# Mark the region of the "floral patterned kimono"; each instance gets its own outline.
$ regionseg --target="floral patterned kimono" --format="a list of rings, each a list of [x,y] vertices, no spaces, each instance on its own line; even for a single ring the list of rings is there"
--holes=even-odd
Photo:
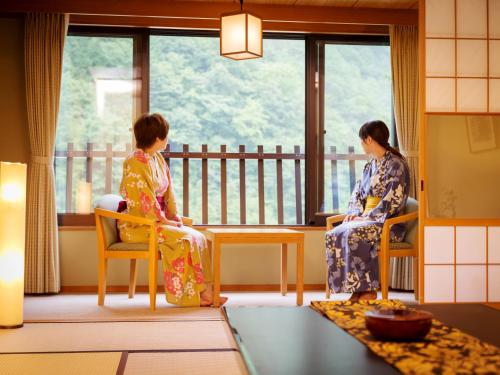
[[[326,233],[326,257],[328,268],[328,281],[330,289],[336,293],[351,293],[377,290],[379,286],[379,271],[377,250],[379,250],[383,224],[386,219],[399,215],[404,212],[409,190],[409,178],[408,167],[405,160],[387,151],[380,161],[372,159],[365,165],[361,180],[357,182],[349,203],[347,214],[359,216],[367,219],[362,221],[352,221],[341,224]],[[391,227],[391,241],[402,241],[405,234],[405,224],[396,224]],[[364,210],[369,197],[379,202],[371,209]]]
[[[179,227],[167,225],[166,220],[179,219],[169,169],[160,152],[151,155],[139,149],[125,159],[123,166],[123,174],[120,191],[127,203],[127,213],[156,221],[159,247],[162,257],[166,297],[169,303],[184,306],[200,306],[200,292],[204,290],[205,284],[212,281],[211,262],[205,237],[194,229],[185,226]],[[132,243],[147,242],[149,237],[148,227],[140,224],[119,221],[118,225],[121,241]]]

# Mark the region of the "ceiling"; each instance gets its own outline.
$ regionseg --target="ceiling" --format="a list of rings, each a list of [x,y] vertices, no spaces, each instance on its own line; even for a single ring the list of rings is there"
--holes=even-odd
[[[418,9],[419,0],[244,0],[244,3],[267,4],[289,5],[310,6],[327,6],[342,7],[365,8],[415,9]],[[224,2],[239,3],[239,0],[215,0],[218,2]],[[195,1],[214,1],[212,0],[192,0]]]

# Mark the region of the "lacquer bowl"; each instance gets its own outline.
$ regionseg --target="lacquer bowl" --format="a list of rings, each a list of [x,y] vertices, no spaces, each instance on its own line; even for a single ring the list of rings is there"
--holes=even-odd
[[[421,310],[411,309],[386,309],[376,309],[365,312],[365,318],[366,326],[372,335],[378,339],[396,341],[408,341],[421,340],[427,335],[431,328],[433,315],[429,312]]]

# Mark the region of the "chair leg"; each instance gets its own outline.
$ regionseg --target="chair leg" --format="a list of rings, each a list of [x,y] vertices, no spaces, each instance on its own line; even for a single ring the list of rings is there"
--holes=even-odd
[[[129,290],[128,295],[129,299],[134,298],[136,288],[137,272],[137,260],[135,259],[131,259],[130,262],[130,267],[129,286]]]
[[[412,258],[413,264],[413,282],[415,298],[418,302],[419,300],[419,278],[418,271],[419,273],[418,261],[418,257],[414,257]]]
[[[155,311],[156,305],[156,301],[157,279],[156,273],[157,269],[157,261],[158,261],[156,256],[149,258],[149,264],[148,266],[149,270],[148,274],[149,282],[150,307],[150,311]]]
[[[380,282],[382,295],[382,299],[387,299],[388,297],[388,293],[389,265],[390,257],[386,253],[385,251],[381,251],[379,260],[380,264]]]
[[[105,296],[106,290],[106,286],[107,264],[107,259],[103,257],[99,257],[99,264],[98,285],[98,305],[103,307],[104,303]]]

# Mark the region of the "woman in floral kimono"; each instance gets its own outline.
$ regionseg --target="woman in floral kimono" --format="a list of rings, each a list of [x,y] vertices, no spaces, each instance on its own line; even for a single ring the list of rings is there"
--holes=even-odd
[[[363,125],[359,131],[359,135],[364,152],[373,156],[364,168],[361,180],[357,182],[349,203],[347,214],[342,224],[334,228],[326,233],[326,257],[328,268],[328,282],[330,290],[336,293],[352,293],[351,300],[355,301],[360,300],[376,299],[379,286],[379,269],[377,252],[379,249],[383,224],[386,219],[400,215],[404,210],[408,196],[409,186],[409,176],[407,163],[401,154],[388,144],[389,131],[385,123],[381,121],[371,121]],[[405,224],[398,224],[391,227],[391,241],[402,241],[405,234]]]
[[[211,284],[212,278],[211,261],[205,237],[194,229],[183,226],[178,213],[169,169],[160,152],[167,146],[168,122],[159,114],[144,114],[134,123],[134,132],[137,148],[124,162],[120,191],[126,201],[127,213],[154,220],[157,224],[158,243],[162,258],[166,296],[168,302],[179,306],[210,306],[213,301]],[[129,243],[147,242],[149,235],[148,227],[120,220],[118,224],[121,240]],[[221,298],[221,303],[227,299]]]

